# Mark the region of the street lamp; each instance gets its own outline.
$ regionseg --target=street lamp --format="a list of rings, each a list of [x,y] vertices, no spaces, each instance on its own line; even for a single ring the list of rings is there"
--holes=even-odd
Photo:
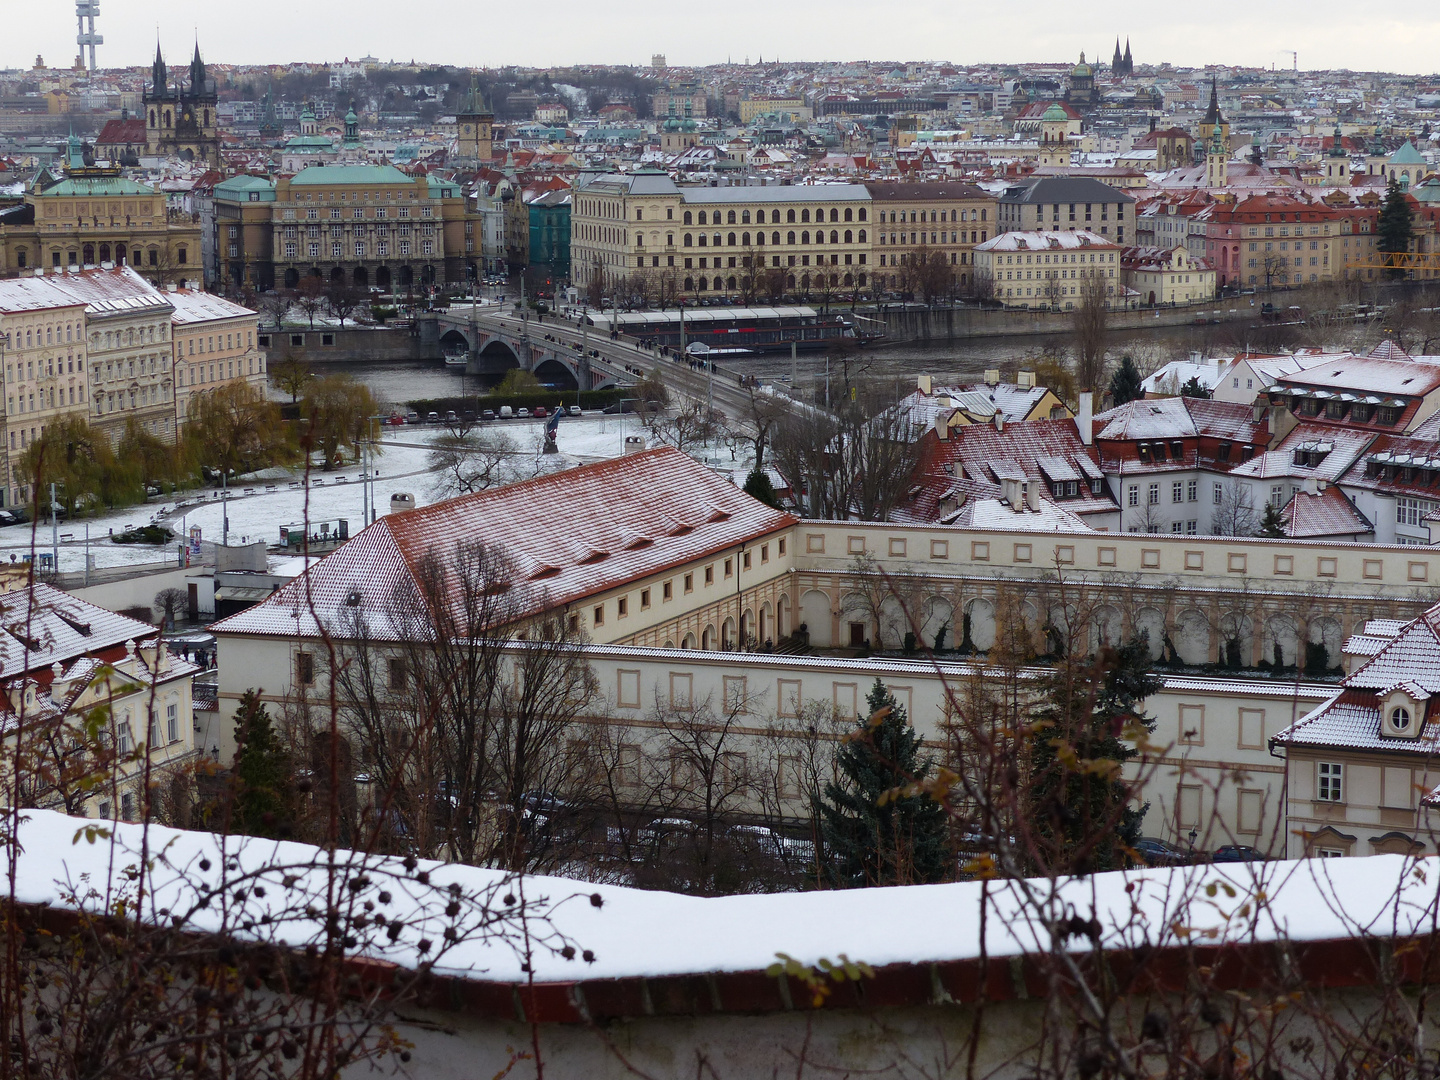
[[[228,547],[228,475],[232,470],[222,468],[210,470],[219,472],[221,477],[222,485],[222,547]]]

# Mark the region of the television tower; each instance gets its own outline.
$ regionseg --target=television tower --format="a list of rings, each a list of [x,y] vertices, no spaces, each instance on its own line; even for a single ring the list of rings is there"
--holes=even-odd
[[[103,36],[95,33],[95,19],[99,12],[99,0],[76,0],[76,10],[78,26],[77,43],[83,60],[87,45],[89,49],[88,70],[93,75],[97,68],[95,46],[104,43]]]

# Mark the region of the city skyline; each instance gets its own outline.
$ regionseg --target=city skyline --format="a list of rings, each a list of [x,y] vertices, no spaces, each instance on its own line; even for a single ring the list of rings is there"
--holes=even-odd
[[[652,53],[664,53],[675,66],[702,66],[772,56],[806,62],[851,60],[946,61],[963,64],[1072,62],[1083,49],[1090,60],[1107,61],[1116,34],[1132,41],[1138,65],[1288,67],[1297,51],[1301,70],[1350,69],[1425,75],[1436,70],[1433,57],[1440,53],[1440,16],[1371,19],[1358,34],[1353,7],[1326,0],[1308,6],[1303,24],[1290,6],[1267,0],[1220,20],[1165,11],[1097,9],[1083,28],[1075,25],[1075,11],[1053,0],[1044,0],[1025,14],[1025,38],[1019,40],[1004,8],[982,11],[960,18],[927,2],[886,6],[882,16],[852,0],[827,8],[823,24],[798,6],[782,9],[748,0],[728,8],[719,26],[694,16],[680,18],[654,2],[630,4],[621,12],[566,0],[547,6],[548,23],[565,27],[563,35],[536,34],[533,21],[497,22],[493,17],[458,8],[441,35],[430,22],[389,24],[386,10],[368,0],[295,9],[271,0],[258,0],[246,21],[237,23],[223,8],[198,11],[193,21],[159,23],[134,0],[108,0],[96,25],[106,42],[98,50],[102,69],[147,65],[158,34],[169,58],[187,56],[195,35],[210,62],[239,65],[336,62],[372,54],[381,60],[461,66],[557,66],[581,64],[644,66]],[[38,52],[51,67],[69,67],[76,53],[75,24],[61,6],[34,7],[14,14],[0,66],[29,68]],[[856,29],[863,27],[864,55],[856,54]]]

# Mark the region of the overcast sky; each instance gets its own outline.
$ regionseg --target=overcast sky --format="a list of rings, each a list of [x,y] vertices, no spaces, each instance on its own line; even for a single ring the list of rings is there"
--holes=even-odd
[[[698,65],[761,58],[799,59],[949,60],[957,63],[1071,61],[1083,50],[1108,62],[1117,34],[1130,37],[1137,64],[1290,66],[1293,48],[1303,69],[1340,68],[1426,73],[1440,69],[1440,4],[1369,5],[1337,0],[1256,0],[1240,5],[1077,5],[1069,0],[1034,0],[1023,7],[902,0],[879,3],[831,0],[823,5],[769,0],[731,0],[719,8],[648,0],[564,0],[514,5],[479,3],[417,7],[378,0],[250,0],[243,4],[164,5],[128,0],[102,0],[97,29],[107,40],[98,52],[102,68],[149,63],[158,26],[170,64],[188,60],[196,32],[206,60],[227,63],[326,62],[363,56],[473,66],[544,66],[577,63],[648,64],[652,52],[664,52],[672,65]],[[0,66],[29,67],[38,51],[53,66],[67,66],[76,54],[73,5],[66,0],[4,0],[6,32],[0,36]]]

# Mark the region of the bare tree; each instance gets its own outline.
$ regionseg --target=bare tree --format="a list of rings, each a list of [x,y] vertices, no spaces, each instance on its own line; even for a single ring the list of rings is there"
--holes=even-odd
[[[154,607],[162,613],[162,626],[167,625],[173,630],[175,626],[176,618],[180,613],[187,610],[189,601],[188,594],[185,590],[179,588],[171,587],[160,590],[154,597]]]
[[[507,466],[520,450],[505,432],[488,429],[472,429],[461,433],[446,433],[435,440],[427,457],[427,467],[434,476],[433,490],[437,498],[448,498],[483,490],[503,482],[510,477],[512,470]]]
[[[264,294],[260,300],[260,305],[263,313],[269,317],[277,330],[281,327],[283,320],[288,313],[294,300],[293,294],[287,290],[276,290]]]
[[[1073,335],[1076,357],[1076,373],[1081,391],[1101,389],[1105,365],[1105,358],[1108,336],[1107,324],[1109,297],[1106,278],[1093,271],[1080,279],[1078,302],[1072,317]]]
[[[326,286],[322,278],[311,275],[302,279],[296,291],[295,304],[307,318],[311,329],[313,329],[315,316],[324,308]]]
[[[663,445],[671,446],[688,453],[701,443],[708,444],[725,430],[725,418],[722,412],[709,408],[704,401],[685,398],[682,403],[671,412],[656,412],[642,408],[641,419],[651,437]]]
[[[1213,512],[1214,531],[1215,535],[1244,537],[1255,535],[1259,525],[1260,511],[1255,507],[1250,486],[1231,477],[1222,483],[1220,501]]]
[[[918,460],[919,442],[908,410],[897,408],[893,391],[882,385],[853,385],[831,414],[818,409],[798,409],[776,424],[772,441],[774,463],[795,490],[797,503],[808,516],[833,519],[886,520],[895,506],[903,499]]]
[[[362,308],[368,300],[366,293],[359,289],[342,282],[332,282],[325,291],[325,304],[333,316],[339,319],[342,327],[355,311]]]
[[[574,836],[572,813],[585,802],[585,775],[572,767],[570,742],[584,737],[583,721],[597,692],[578,630],[561,611],[549,611],[544,598],[503,552],[478,542],[429,551],[419,562],[414,585],[369,600],[358,594],[332,630],[337,649],[333,677],[343,729],[356,740],[359,757],[381,793],[374,819],[422,849],[465,863],[515,868],[549,867]]]

